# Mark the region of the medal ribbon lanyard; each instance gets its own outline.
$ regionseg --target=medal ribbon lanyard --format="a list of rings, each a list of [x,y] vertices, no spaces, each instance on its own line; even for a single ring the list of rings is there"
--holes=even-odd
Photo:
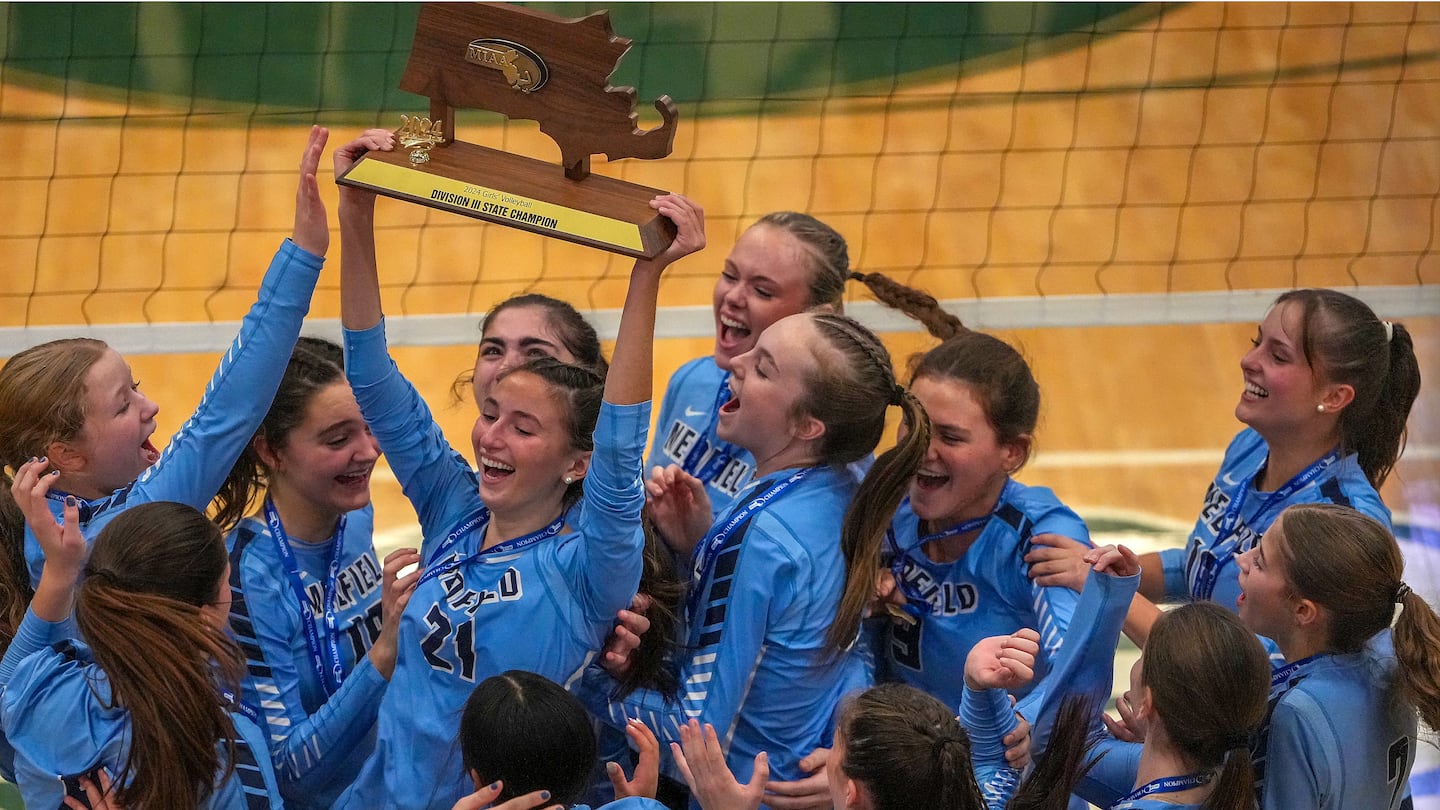
[[[1013,479],[1007,479],[1001,494],[989,513],[953,525],[939,532],[921,536],[914,544],[902,548],[894,534],[893,528],[887,530],[887,534],[895,553],[891,561],[891,569],[896,583],[906,598],[906,605],[901,608],[918,617],[921,612],[933,612],[934,605],[902,576],[906,562],[912,559],[911,554],[929,543],[984,528],[1016,486]]]
[[[1239,543],[1236,531],[1244,504],[1258,474],[1258,469],[1238,490],[1227,505],[1217,530],[1215,550],[1207,550],[1200,555],[1192,594],[1198,599],[1211,599],[1219,573],[1237,554]],[[1339,458],[1339,450],[1333,449],[1266,497],[1251,519],[1257,523],[1275,507],[1284,503],[1294,494],[1312,482]]]
[[[344,670],[339,648],[335,611],[337,584],[343,550],[343,540],[346,518],[341,514],[332,540],[332,548],[323,591],[323,623],[325,628],[323,641],[316,621],[313,606],[306,593],[300,574],[298,563],[273,502],[267,497],[263,509],[265,519],[299,605],[300,619],[305,636],[312,668],[328,695],[333,695],[344,680]]]
[[[715,401],[710,413],[710,420],[705,432],[687,454],[681,466],[687,472],[707,484],[722,471],[732,458],[732,454],[723,448],[729,445],[717,439],[715,451],[702,466],[701,461],[711,448],[711,442],[708,436],[716,431],[720,409],[730,398],[731,394],[729,388],[730,372],[725,372],[722,376],[717,391]]]
[[[1154,780],[1136,789],[1121,799],[1121,803],[1141,799],[1154,794],[1171,793],[1188,790],[1208,784],[1214,777],[1214,773],[1206,772],[1172,777],[1166,777]]]
[[[721,549],[735,530],[768,507],[789,489],[803,480],[815,468],[801,468],[788,477],[775,483],[760,495],[737,505],[723,524],[717,523],[697,546],[690,598],[690,616],[694,616],[698,606],[701,581]],[[760,488],[764,482],[755,487]]]
[[[547,526],[538,530],[468,555],[458,555],[448,560],[438,562],[429,567],[422,575],[416,587],[462,566],[483,558],[513,553],[560,533],[566,524],[564,512]],[[479,512],[463,523],[449,534],[436,553],[435,559],[440,560],[462,535],[483,529],[489,524],[489,511],[483,508]]]

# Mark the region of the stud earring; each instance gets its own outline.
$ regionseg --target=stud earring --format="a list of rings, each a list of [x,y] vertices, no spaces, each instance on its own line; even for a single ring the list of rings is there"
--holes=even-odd
[[[568,475],[563,478],[564,483],[567,485],[573,483],[573,477]]]
[[[1325,411],[1325,407],[1322,402],[1322,404],[1317,404],[1317,412],[1322,413],[1326,412]]]

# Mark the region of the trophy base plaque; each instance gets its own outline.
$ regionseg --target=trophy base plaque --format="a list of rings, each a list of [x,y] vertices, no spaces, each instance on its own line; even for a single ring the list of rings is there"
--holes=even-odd
[[[675,226],[649,206],[650,200],[667,192],[593,174],[582,182],[571,181],[551,163],[454,140],[429,152],[429,161],[414,163],[408,150],[370,151],[335,181],[340,184],[368,189],[380,194],[636,258],[648,259],[662,253],[675,238]],[[455,177],[476,178],[469,182]]]

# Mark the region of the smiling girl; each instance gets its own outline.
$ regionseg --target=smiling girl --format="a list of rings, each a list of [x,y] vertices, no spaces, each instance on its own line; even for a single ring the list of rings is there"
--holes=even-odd
[[[300,337],[270,410],[219,496],[216,522],[227,530],[232,594],[231,623],[247,662],[242,697],[259,715],[288,806],[329,808],[354,777],[374,746],[374,719],[395,658],[395,622],[382,623],[382,568],[374,551],[370,476],[380,453],[344,376],[341,347],[322,339]],[[419,557],[403,550],[385,561],[390,576]],[[265,496],[258,510],[245,517],[263,488]],[[413,574],[399,582],[402,592],[415,579]]]
[[[1152,602],[1209,598],[1232,610],[1239,594],[1237,557],[1255,545],[1281,511],[1290,504],[1331,503],[1351,506],[1389,526],[1390,514],[1377,492],[1396,463],[1403,445],[1408,415],[1420,389],[1420,373],[1410,334],[1402,324],[1381,321],[1363,301],[1330,289],[1301,289],[1282,294],[1266,314],[1240,364],[1244,385],[1234,415],[1247,426],[1231,441],[1185,549],[1168,550],[1141,560],[1146,573],[1126,632],[1140,645],[1157,613]],[[1038,583],[1079,585],[1078,559],[1084,550],[1063,547],[1037,550],[1028,557]]]
[[[1299,504],[1283,510],[1260,544],[1238,556],[1240,617],[1252,631],[1276,641],[1287,663],[1272,673],[1269,716],[1253,747],[1259,764],[1261,807],[1276,809],[1396,808],[1401,806],[1417,747],[1417,716],[1433,729],[1440,719],[1440,622],[1430,606],[1403,581],[1403,560],[1396,540],[1384,524],[1353,509],[1333,504]]]
[[[812,309],[841,312],[846,281],[859,281],[879,297],[894,283],[881,274],[852,272],[845,238],[824,222],[800,212],[776,212],[766,215],[744,231],[731,250],[714,288],[712,305],[715,333],[714,353],[686,363],[672,375],[658,413],[656,438],[646,468],[677,466],[703,483],[716,519],[756,474],[757,461],[746,449],[718,435],[719,409],[727,397],[735,358],[753,349],[762,333],[780,319]]]
[[[885,548],[894,587],[887,597],[903,605],[908,617],[889,623],[881,652],[880,679],[894,678],[931,693],[948,705],[959,705],[964,686],[954,675],[979,640],[1023,626],[1037,630],[1042,640],[1034,680],[1019,692],[1022,697],[1044,679],[1063,641],[1078,598],[1074,590],[1031,583],[1023,558],[1037,534],[1058,534],[1089,546],[1086,524],[1047,488],[1026,486],[1012,477],[1029,459],[1040,406],[1040,390],[1021,354],[1002,340],[966,329],[951,317],[945,342],[920,357],[911,388],[931,418],[932,433],[925,457],[887,535]]]
[[[680,236],[663,255],[634,266],[609,374],[543,357],[497,373],[483,397],[472,439],[479,474],[449,445],[427,407],[387,354],[378,279],[374,273],[373,196],[347,188],[341,198],[342,268],[342,320],[346,330],[346,371],[364,416],[418,514],[425,541],[420,551],[423,571],[399,626],[400,643],[394,678],[379,707],[376,750],[337,807],[447,807],[470,791],[455,743],[454,723],[475,683],[510,669],[525,669],[565,685],[596,658],[616,613],[630,603],[641,574],[641,460],[648,424],[655,303],[661,274],[667,264],[704,246],[703,211],[677,195],[659,198],[651,205],[676,222]],[[336,153],[337,170],[359,155]]]
[[[0,462],[15,471],[30,458],[43,458],[58,475],[48,501],[53,515],[60,516],[66,494],[78,499],[79,529],[88,540],[125,509],[149,501],[175,501],[203,510],[208,505],[264,415],[306,314],[329,240],[328,222],[314,175],[328,132],[315,126],[301,162],[293,236],[282,244],[261,283],[257,301],[243,320],[238,336],[219,364],[196,411],[159,454],[152,440],[158,407],[143,394],[124,357],[101,341],[87,338],[59,340],[33,347],[13,356],[0,371]],[[23,537],[30,584],[39,582],[44,555],[28,525]],[[21,588],[6,588],[7,595],[19,595]]]
[[[867,681],[864,663],[852,650],[877,575],[881,537],[928,442],[929,422],[913,396],[896,384],[888,353],[875,335],[851,319],[831,313],[806,313],[781,319],[764,331],[753,349],[732,359],[727,399],[719,410],[718,436],[752,454],[759,479],[715,521],[703,490],[680,482],[651,480],[649,508],[668,544],[695,548],[690,594],[685,610],[687,637],[677,655],[682,694],[677,702],[643,689],[619,701],[605,702],[614,685],[597,668],[587,673],[585,695],[599,715],[617,729],[637,714],[664,740],[679,741],[680,729],[690,717],[713,724],[727,741],[726,760],[739,779],[748,780],[758,752],[768,751],[771,774],[782,780],[802,777],[801,759],[818,747],[828,746],[831,714],[841,694]],[[896,450],[881,457],[860,485],[846,465],[871,454],[882,436],[886,409],[900,406],[911,429]]]

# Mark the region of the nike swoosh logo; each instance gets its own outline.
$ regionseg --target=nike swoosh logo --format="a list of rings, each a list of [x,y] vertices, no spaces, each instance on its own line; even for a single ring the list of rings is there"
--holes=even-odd
[[[1222,474],[1222,482],[1227,486],[1236,486],[1239,482],[1233,479],[1230,473],[1226,472],[1228,473]]]
[[[696,410],[688,406],[686,406],[684,413],[685,417],[692,418],[706,415],[708,411]]]

